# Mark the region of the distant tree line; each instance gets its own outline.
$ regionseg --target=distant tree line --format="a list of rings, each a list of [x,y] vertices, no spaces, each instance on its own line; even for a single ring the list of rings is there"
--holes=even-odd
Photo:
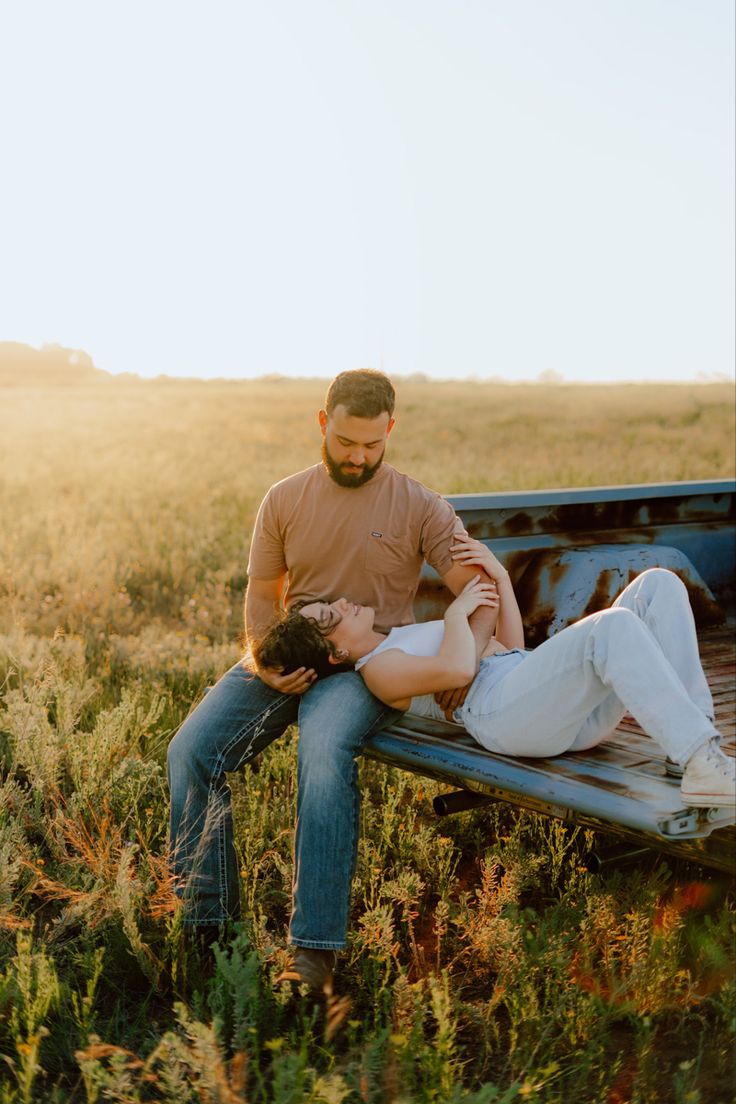
[[[68,385],[99,382],[110,377],[107,373],[95,367],[92,357],[83,350],[66,348],[57,344],[45,344],[40,349],[18,342],[0,342],[0,384],[63,384]]]

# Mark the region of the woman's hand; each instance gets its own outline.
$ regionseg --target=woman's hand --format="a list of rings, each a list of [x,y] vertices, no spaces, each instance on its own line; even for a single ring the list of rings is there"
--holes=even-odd
[[[450,551],[454,560],[461,565],[476,565],[482,568],[488,577],[497,585],[499,613],[495,631],[496,637],[507,649],[524,648],[524,632],[521,616],[509,574],[493,553],[482,543],[469,537],[467,533],[456,530]]]
[[[498,609],[499,599],[495,582],[487,582],[481,581],[481,576],[476,574],[466,585],[461,592],[447,608],[444,615],[446,619],[456,616],[462,616],[467,619],[481,606],[485,606]]]
[[[508,573],[492,551],[479,541],[472,538],[465,533],[456,532],[454,543],[450,549],[453,560],[464,565],[476,565],[482,568],[490,578],[498,583],[508,578]]]

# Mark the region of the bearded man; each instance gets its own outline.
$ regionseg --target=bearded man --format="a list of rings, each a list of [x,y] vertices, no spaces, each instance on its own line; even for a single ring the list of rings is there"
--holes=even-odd
[[[330,990],[336,952],[345,946],[351,887],[357,849],[359,799],[356,758],[368,738],[401,715],[372,696],[357,672],[343,671],[317,681],[315,671],[300,669],[289,674],[259,669],[247,655],[209,691],[172,740],[168,754],[171,819],[170,836],[172,864],[184,902],[185,920],[206,941],[239,912],[239,885],[227,775],[253,758],[297,720],[299,727],[297,820],[294,859],[293,907],[288,937],[295,950],[291,969],[283,977],[317,991]],[[260,506],[251,543],[245,610],[246,639],[257,640],[283,605],[287,609],[296,601],[348,594],[357,603],[374,607],[377,631],[414,622],[412,605],[425,559],[455,595],[477,570],[454,563],[450,554],[457,518],[445,499],[383,462],[387,439],[394,426],[394,388],[382,372],[359,370],[340,373],[331,384],[318,419],[322,436],[322,462],[274,484]],[[471,623],[480,650],[488,638],[491,610],[480,609]],[[453,709],[463,694],[455,690],[443,704]]]

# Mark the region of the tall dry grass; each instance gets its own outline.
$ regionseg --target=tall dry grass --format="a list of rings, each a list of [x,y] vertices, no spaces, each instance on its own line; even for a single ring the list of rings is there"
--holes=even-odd
[[[731,963],[734,903],[720,879],[653,857],[636,870],[590,875],[580,861],[591,834],[502,806],[437,823],[428,810],[435,784],[368,763],[360,767],[365,803],[349,947],[340,972],[339,996],[320,1012],[293,1002],[271,986],[286,957],[294,802],[294,738],[280,741],[232,784],[246,918],[217,954],[212,973],[185,947],[165,861],[167,798],[163,768],[166,743],[201,692],[238,654],[249,535],[259,500],[270,483],[316,459],[319,442],[316,418],[325,383],[286,380],[243,383],[160,382],[42,390],[4,388],[0,394],[0,1050],[0,1101],[425,1101],[664,1102],[711,1104],[729,1098],[736,995]],[[444,493],[733,476],[733,403],[728,387],[558,387],[401,382],[390,459]]]

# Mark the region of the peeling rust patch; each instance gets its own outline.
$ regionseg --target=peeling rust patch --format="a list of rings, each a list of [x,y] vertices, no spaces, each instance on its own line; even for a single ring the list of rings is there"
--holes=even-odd
[[[529,513],[522,511],[511,515],[506,519],[503,528],[505,534],[513,536],[523,533],[529,533],[534,532],[535,528],[534,520]]]
[[[707,487],[690,492],[684,485],[681,493],[670,494],[672,487],[641,487],[642,495],[633,497],[629,488],[601,488],[601,498],[591,498],[589,490],[554,492],[557,497],[545,502],[542,496],[530,501],[532,492],[520,492],[518,500],[512,495],[474,496],[466,508],[461,496],[453,502],[472,537],[489,542],[508,568],[516,590],[530,646],[536,646],[553,633],[581,617],[608,607],[625,585],[649,566],[663,566],[676,571],[687,585],[698,627],[713,626],[734,615],[736,604],[733,555],[736,494],[711,492]],[[422,619],[440,616],[451,597],[447,591],[424,580],[417,599],[417,615]],[[620,549],[620,557],[612,557],[613,549]],[[667,558],[657,562],[663,549]]]
[[[481,521],[464,521],[465,527],[469,535],[475,539],[483,539],[485,535],[485,531],[487,527],[487,522]]]
[[[555,613],[554,607],[541,601],[541,569],[547,554],[536,552],[528,552],[511,555],[507,567],[513,583],[524,625],[526,643],[528,647],[535,647],[549,636],[549,628]],[[560,578],[565,574],[563,569]]]
[[[613,572],[609,569],[604,569],[600,574],[594,591],[584,609],[583,616],[600,611],[608,606]],[[629,573],[629,582],[635,577],[636,573],[631,571]]]
[[[724,612],[720,607],[701,587],[697,587],[686,577],[681,572],[677,572],[687,589],[691,606],[698,628],[707,628],[724,624],[725,620]]]

